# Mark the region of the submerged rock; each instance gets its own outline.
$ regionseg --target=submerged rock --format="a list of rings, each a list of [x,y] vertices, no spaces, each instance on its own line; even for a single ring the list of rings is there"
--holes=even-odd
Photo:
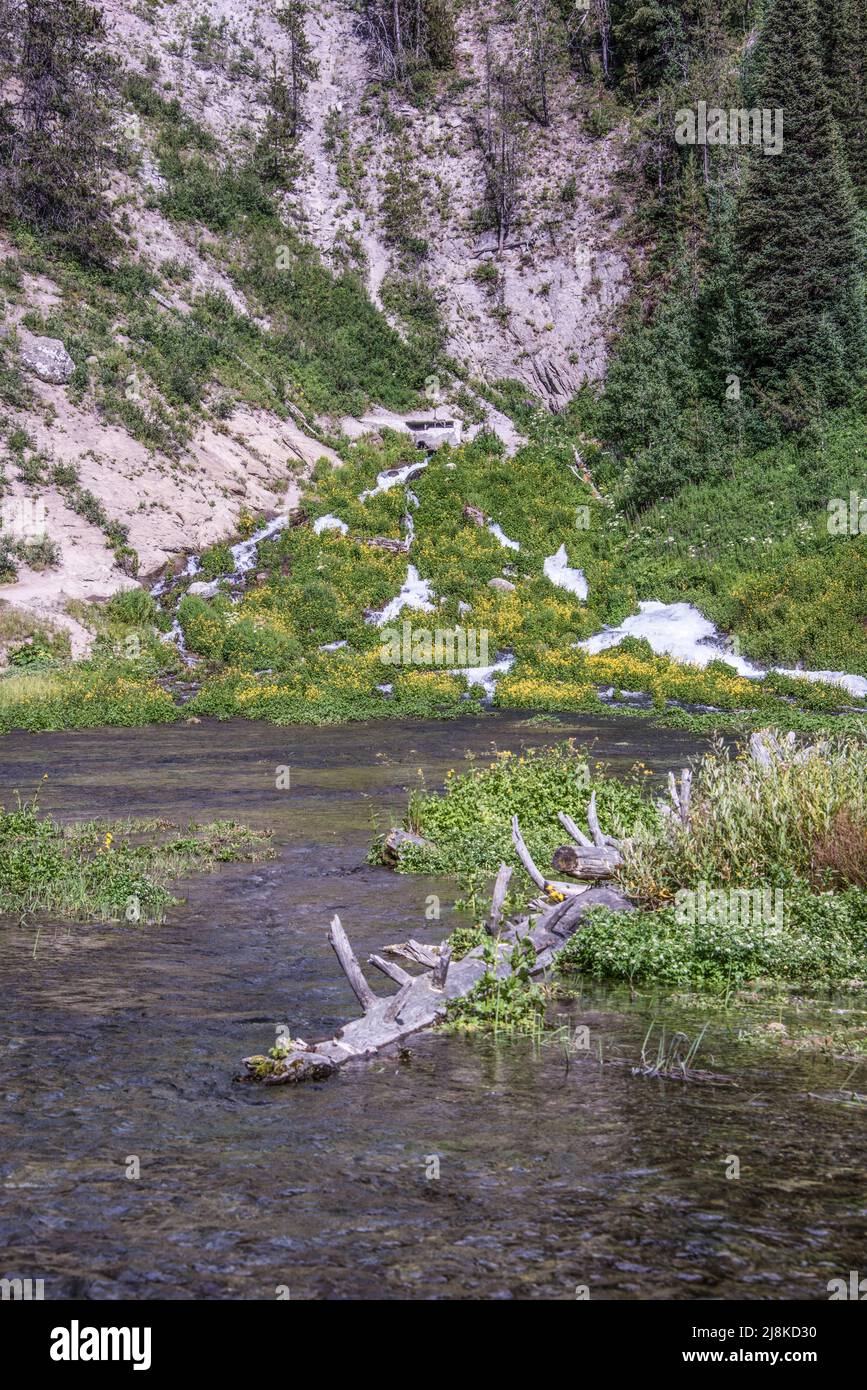
[[[395,864],[399,862],[403,849],[409,846],[414,846],[429,849],[434,849],[432,842],[414,833],[397,828],[393,828],[387,835],[382,845],[382,858],[386,863]]]

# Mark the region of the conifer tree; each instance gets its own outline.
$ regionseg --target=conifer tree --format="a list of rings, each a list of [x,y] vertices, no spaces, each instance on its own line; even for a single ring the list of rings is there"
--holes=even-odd
[[[288,47],[287,77],[286,84],[288,95],[288,112],[291,139],[297,139],[302,125],[302,100],[308,88],[310,79],[318,76],[319,66],[312,56],[312,46],[306,35],[305,23],[307,7],[303,0],[283,0],[279,13],[280,22],[287,35]]]
[[[822,58],[831,99],[833,113],[840,133],[842,155],[861,206],[867,207],[867,0],[838,0],[837,4],[822,8]]]
[[[44,233],[62,247],[86,260],[101,262],[109,259],[117,243],[104,199],[104,185],[113,125],[109,97],[113,89],[114,65],[103,47],[105,33],[102,9],[86,0],[0,0],[0,87],[4,91],[2,119],[0,123],[0,206],[7,217],[12,217]]]
[[[778,156],[752,149],[739,211],[738,246],[741,259],[742,352],[753,382],[770,393],[793,392],[814,403],[846,399],[854,376],[864,368],[867,348],[861,257],[851,185],[843,167],[839,139],[819,57],[816,14],[812,0],[773,0],[762,35],[758,77],[759,105],[783,111],[783,148]]]

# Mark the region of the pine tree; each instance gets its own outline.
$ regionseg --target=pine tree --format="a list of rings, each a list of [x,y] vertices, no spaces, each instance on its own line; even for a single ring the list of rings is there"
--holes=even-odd
[[[105,172],[113,127],[108,97],[113,89],[114,66],[103,46],[105,31],[101,8],[82,0],[0,0],[1,63],[0,86],[5,91],[0,129],[0,206],[7,217],[15,218],[49,236],[60,246],[85,260],[105,262],[118,244],[104,199]]]
[[[301,159],[296,147],[297,113],[291,92],[285,76],[278,66],[276,57],[272,56],[272,68],[268,83],[266,120],[257,147],[257,168],[260,175],[266,182],[287,188],[291,187],[300,171]]]
[[[742,351],[752,381],[762,389],[800,393],[804,399],[818,403],[845,399],[867,356],[867,332],[854,199],[842,161],[838,136],[819,58],[816,16],[812,0],[774,0],[763,29],[757,80],[760,106],[784,111],[782,153],[773,156],[758,149],[751,151],[739,212],[738,245],[741,258]]]
[[[840,133],[842,154],[861,206],[867,207],[867,0],[839,0],[836,5],[823,7],[821,20],[822,32],[822,60],[831,97],[832,109]]]
[[[283,0],[279,13],[279,20],[287,35],[288,47],[287,77],[286,84],[288,92],[288,112],[290,120],[290,134],[292,139],[297,139],[303,123],[302,110],[302,99],[308,88],[310,79],[318,75],[319,65],[312,57],[312,46],[306,35],[305,23],[307,7],[303,0]]]

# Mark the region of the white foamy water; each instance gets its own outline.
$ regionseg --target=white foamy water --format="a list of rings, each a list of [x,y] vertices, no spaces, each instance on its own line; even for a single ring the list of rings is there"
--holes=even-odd
[[[314,533],[318,535],[328,530],[339,530],[344,535],[348,533],[348,525],[333,514],[327,514],[314,521],[313,528]]]
[[[242,541],[231,547],[231,552],[234,564],[233,572],[235,576],[240,576],[252,569],[256,564],[258,544],[262,541],[270,538],[286,527],[288,518],[281,514],[256,531],[246,540]]]
[[[829,671],[810,671],[777,667],[773,669],[779,673],[787,676],[805,679],[815,682],[823,682],[840,687],[848,692],[853,698],[867,699],[867,678],[852,674]]]
[[[384,470],[377,475],[375,486],[359,495],[359,501],[365,501],[380,493],[386,492],[396,485],[406,482],[410,476],[428,466],[427,460],[420,460],[398,468]]]
[[[573,594],[584,602],[588,596],[588,586],[583,570],[569,567],[565,544],[562,544],[556,554],[545,559],[543,566],[543,571],[545,575],[553,584]]]
[[[733,653],[727,646],[715,625],[694,606],[685,602],[666,604],[659,601],[646,601],[639,604],[639,613],[629,617],[618,627],[608,628],[575,645],[593,654],[617,645],[626,637],[644,638],[655,653],[669,656],[682,663],[704,668],[714,660],[722,660],[748,679],[762,679],[768,671]],[[812,671],[775,667],[774,671],[787,676],[823,682],[841,687],[855,698],[867,698],[867,678],[846,673],[830,671]]]
[[[516,659],[513,654],[509,654],[492,665],[461,668],[448,672],[452,675],[464,676],[470,686],[481,685],[488,699],[493,699],[498,679],[509,672],[514,665]]]
[[[233,565],[232,572],[210,581],[197,581],[188,586],[187,593],[208,599],[216,595],[224,578],[237,579],[250,571],[255,566],[259,543],[284,529],[288,520],[285,515],[280,515],[258,529],[247,539],[236,544],[230,548]],[[183,640],[183,632],[176,617],[170,631],[163,640],[174,642],[187,665],[195,664],[186,652]],[[191,576],[201,572],[200,558],[192,554],[187,561],[181,577]],[[167,583],[163,580],[154,585],[150,591],[152,597],[156,598],[166,591]]]
[[[405,607],[419,611],[434,611],[433,593],[430,581],[421,579],[415,566],[409,564],[406,579],[400,591],[380,612],[368,620],[380,627],[394,620]]]
[[[498,523],[492,522],[487,522],[487,529],[499,542],[503,547],[519,551],[521,547],[519,543],[511,539],[505,535]]]

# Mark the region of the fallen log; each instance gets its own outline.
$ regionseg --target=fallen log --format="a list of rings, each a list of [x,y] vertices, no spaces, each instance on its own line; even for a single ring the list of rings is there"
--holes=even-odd
[[[622,861],[619,853],[609,847],[600,848],[571,845],[562,845],[555,850],[552,859],[552,868],[560,873],[564,873],[579,880],[601,880],[613,877],[616,868]]]
[[[410,547],[410,543],[408,539],[396,539],[384,537],[362,538],[354,538],[352,539],[361,539],[363,544],[372,548],[382,549],[397,554],[405,554],[409,552]]]
[[[419,976],[403,978],[397,993],[389,998],[376,996],[367,983],[338,916],[333,917],[328,937],[352,988],[364,1011],[363,1016],[344,1025],[330,1038],[308,1044],[295,1038],[279,1057],[256,1055],[244,1059],[250,1079],[273,1085],[325,1079],[350,1060],[363,1059],[438,1021],[445,1013],[450,1000],[467,994],[490,967],[482,947],[477,947],[461,960],[452,963],[450,948],[436,950],[413,941],[386,950],[403,953],[428,967]],[[618,910],[633,910],[625,896],[609,889],[590,889],[579,897],[574,895],[540,915],[532,929],[525,917],[506,927],[494,944],[496,976],[504,978],[511,974],[510,954],[517,943],[529,938],[537,955],[530,974],[537,975],[550,965],[556,952],[579,925],[585,913],[595,906],[606,906]],[[380,957],[369,958],[386,974],[392,974],[392,967]],[[497,882],[509,882],[502,865]]]

